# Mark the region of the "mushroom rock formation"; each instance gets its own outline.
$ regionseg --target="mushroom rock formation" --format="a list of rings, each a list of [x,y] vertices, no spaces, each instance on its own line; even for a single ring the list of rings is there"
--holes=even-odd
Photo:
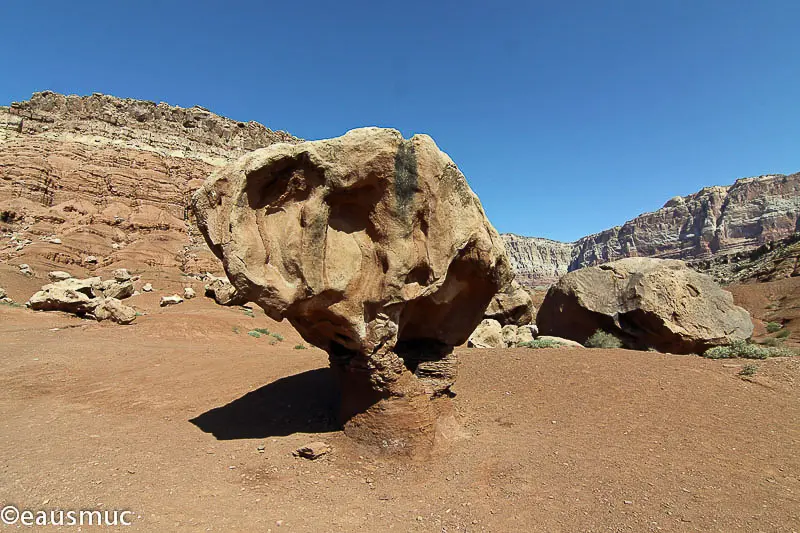
[[[388,448],[405,448],[432,441],[438,409],[430,399],[447,395],[457,373],[453,347],[464,343],[480,321],[492,297],[511,281],[512,275],[502,241],[487,219],[479,201],[452,160],[425,134],[406,139],[395,129],[365,128],[351,131],[339,138],[293,144],[277,144],[254,151],[214,173],[192,199],[198,224],[212,251],[222,260],[228,277],[242,297],[259,305],[275,320],[287,319],[306,341],[325,350],[342,389],[341,411],[347,435]]]

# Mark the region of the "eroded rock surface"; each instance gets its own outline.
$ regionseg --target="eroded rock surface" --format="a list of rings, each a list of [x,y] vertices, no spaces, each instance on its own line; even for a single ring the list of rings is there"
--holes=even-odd
[[[199,226],[213,252],[222,259],[229,279],[239,294],[262,307],[273,319],[287,319],[308,342],[326,350],[343,389],[342,413],[347,434],[390,448],[401,448],[432,439],[435,415],[430,396],[446,394],[456,372],[452,348],[465,342],[480,320],[493,295],[510,281],[511,273],[500,237],[487,220],[479,201],[454,163],[424,134],[405,139],[395,129],[363,128],[334,139],[296,144],[277,144],[249,154],[214,174],[194,197],[194,208]]]
[[[514,281],[495,295],[492,299],[485,313],[485,318],[490,318],[496,320],[502,325],[509,325],[520,326],[533,323],[536,311],[528,292],[515,281]]]
[[[721,288],[708,276],[689,269],[682,261],[645,258],[629,258],[598,266],[581,269],[565,275],[548,292],[537,314],[537,325],[542,334],[564,337],[583,343],[598,329],[614,334],[628,347],[640,349],[653,348],[661,352],[682,353],[701,353],[710,347],[750,338],[754,327],[747,311],[735,305],[731,294]]]

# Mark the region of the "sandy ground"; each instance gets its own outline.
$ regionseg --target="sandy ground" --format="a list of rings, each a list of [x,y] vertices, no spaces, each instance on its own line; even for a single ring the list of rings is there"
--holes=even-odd
[[[136,514],[129,531],[705,531],[800,531],[800,359],[762,361],[754,378],[736,375],[745,361],[725,361],[620,350],[549,349],[458,350],[462,363],[453,403],[466,436],[424,458],[391,458],[355,445],[339,431],[335,419],[336,392],[322,350],[294,348],[302,341],[290,327],[238,308],[221,308],[202,296],[175,307],[157,308],[158,293],[128,299],[147,314],[128,327],[0,305],[0,504],[29,509],[130,509]],[[294,448],[317,439],[333,444],[333,454],[314,461],[292,457]],[[15,299],[42,283],[5,270],[0,279]],[[263,326],[285,337],[249,337],[247,331]]]

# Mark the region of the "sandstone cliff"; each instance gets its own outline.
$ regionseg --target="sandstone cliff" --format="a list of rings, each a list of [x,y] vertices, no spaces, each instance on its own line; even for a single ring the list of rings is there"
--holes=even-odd
[[[695,262],[700,268],[704,259],[729,255],[733,256],[788,237],[796,231],[800,214],[800,173],[787,176],[772,175],[740,179],[730,186],[708,187],[688,196],[671,198],[660,210],[642,215],[619,226],[580,239],[573,243],[563,243],[536,238],[527,238],[509,234],[503,235],[514,267],[521,280],[531,284],[548,284],[564,273],[584,267],[635,256],[679,259]]]

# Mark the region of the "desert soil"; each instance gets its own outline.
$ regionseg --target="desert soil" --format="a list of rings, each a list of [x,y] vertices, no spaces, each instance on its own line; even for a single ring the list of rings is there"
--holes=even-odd
[[[464,434],[425,457],[385,457],[375,450],[359,448],[340,432],[335,421],[336,391],[321,349],[294,349],[303,340],[288,326],[239,307],[224,308],[201,296],[174,307],[158,308],[158,295],[176,292],[186,279],[150,279],[158,291],[126,300],[145,313],[132,326],[98,323],[58,313],[40,313],[0,304],[0,503],[31,509],[130,509],[136,514],[129,531],[439,531],[799,531],[800,523],[800,359],[761,360],[752,379],[737,376],[745,361],[726,361],[621,350],[547,349],[457,350],[462,362],[453,405]],[[21,277],[10,265],[0,265],[0,282],[16,301],[25,301],[44,281]],[[293,457],[292,450],[316,439],[332,444],[333,453],[315,461]],[[246,333],[259,326],[284,336],[253,338]]]

